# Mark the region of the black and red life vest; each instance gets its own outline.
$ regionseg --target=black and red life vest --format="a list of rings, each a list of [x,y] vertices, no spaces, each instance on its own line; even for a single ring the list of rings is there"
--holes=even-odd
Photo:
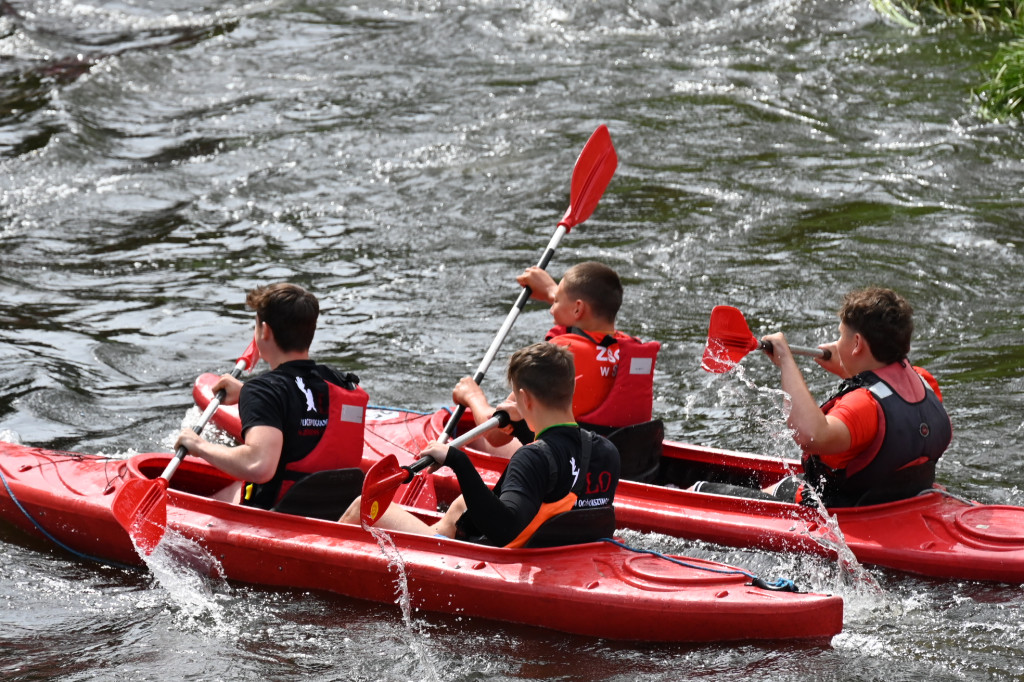
[[[864,372],[842,383],[838,392],[821,407],[826,415],[842,395],[861,388],[866,388],[875,402],[878,413],[878,431],[872,443],[843,469],[837,471],[825,465],[817,455],[805,455],[803,462],[806,476],[814,485],[826,506],[855,506],[904,499],[931,487],[934,482],[936,463],[951,442],[952,434],[951,422],[940,400],[928,382],[916,372],[925,389],[923,398],[913,403],[893,387],[899,384],[899,374],[913,371],[899,361],[876,371]]]
[[[531,522],[506,547],[515,548],[525,546],[544,525],[548,521],[562,514],[575,510],[594,510],[605,507],[614,518],[612,504],[619,477],[618,458],[613,462],[605,462],[605,468],[594,466],[592,456],[594,442],[599,436],[585,429],[579,429],[581,444],[579,461],[571,460],[577,475],[575,482],[569,492],[564,496],[552,502],[543,502]],[[542,448],[548,460],[551,471],[555,473],[558,469],[558,464],[550,446],[542,439],[535,442]],[[586,536],[590,528],[581,527],[575,530],[582,536]]]
[[[277,503],[294,483],[312,473],[326,470],[359,467],[362,459],[364,440],[365,414],[369,395],[355,383],[351,383],[352,388],[346,388],[327,381],[329,406],[327,423],[317,445],[306,455],[300,459],[279,465],[277,471],[272,479],[258,488],[268,491],[277,490],[272,503]],[[243,504],[251,501],[243,495]]]

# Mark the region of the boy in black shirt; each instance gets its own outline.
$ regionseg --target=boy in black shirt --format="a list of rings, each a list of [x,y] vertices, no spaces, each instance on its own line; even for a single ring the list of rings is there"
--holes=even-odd
[[[572,404],[575,372],[572,355],[566,348],[547,343],[538,343],[516,351],[509,362],[508,379],[522,416],[538,439],[517,450],[493,490],[488,489],[466,453],[435,441],[421,453],[454,470],[463,492],[437,524],[429,525],[396,504],[389,506],[375,525],[386,529],[467,539],[500,546],[521,546],[547,518],[571,509],[611,506],[619,476],[619,453],[608,440],[579,428],[573,419]],[[342,518],[341,522],[358,523],[360,499],[356,499]]]

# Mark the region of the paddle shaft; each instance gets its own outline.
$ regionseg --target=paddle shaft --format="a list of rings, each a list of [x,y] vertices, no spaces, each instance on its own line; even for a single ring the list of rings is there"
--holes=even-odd
[[[202,414],[199,422],[192,428],[197,434],[201,433],[226,396],[226,389],[221,389],[207,406]],[[175,454],[160,476],[169,481],[176,471],[188,451],[184,446],[178,448]],[[237,379],[249,363],[244,356],[238,359],[230,375]]]
[[[795,354],[810,357],[816,357],[827,361],[831,359],[831,352],[826,349],[795,346],[790,345],[789,348]],[[759,341],[759,349],[767,352],[773,354],[773,347],[771,343],[766,341]]]
[[[532,293],[532,289],[528,286],[524,286],[502,325],[473,376],[474,380],[479,386],[508,334]],[[565,225],[559,224],[537,265],[541,269],[546,269],[552,258],[561,240],[568,230]],[[447,442],[453,435],[466,409],[465,405],[458,405],[449,419],[441,437],[441,442]]]
[[[475,439],[494,428],[505,426],[509,424],[509,415],[503,411],[498,411],[491,418],[448,443],[449,447],[459,447]],[[435,463],[434,458],[425,455],[412,464],[404,467],[409,472],[408,481],[417,473]]]

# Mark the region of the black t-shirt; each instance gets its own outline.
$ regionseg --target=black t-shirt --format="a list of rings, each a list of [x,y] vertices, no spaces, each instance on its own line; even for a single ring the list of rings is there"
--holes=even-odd
[[[535,517],[542,503],[558,501],[572,490],[580,472],[573,470],[569,459],[574,458],[579,467],[581,448],[580,429],[574,426],[556,426],[544,431],[541,437],[554,457],[549,457],[538,442],[522,446],[513,455],[505,471],[492,491],[486,487],[467,455],[451,447],[445,463],[455,472],[467,504],[467,514],[459,524],[467,535],[483,534],[489,543],[502,546],[516,538]],[[619,452],[607,439],[594,435],[589,467],[577,506],[598,506],[612,503],[619,476]],[[552,470],[552,458],[557,467]]]
[[[274,479],[266,484],[256,487],[256,494],[249,500],[252,505],[268,508],[276,497],[285,465],[303,458],[315,448],[324,432],[329,419],[329,391],[327,381],[351,390],[359,380],[352,374],[339,373],[324,365],[317,365],[313,360],[296,360],[283,363],[273,370],[249,380],[242,387],[239,399],[239,410],[243,437],[253,426],[269,426],[280,430],[283,435],[282,453]]]

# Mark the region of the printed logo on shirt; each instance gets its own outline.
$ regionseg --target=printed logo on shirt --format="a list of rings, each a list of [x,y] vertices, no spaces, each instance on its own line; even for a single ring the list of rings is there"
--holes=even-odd
[[[580,472],[578,468],[576,462],[575,457],[571,457],[570,460],[571,470],[573,474],[573,482],[571,488],[575,487]]]
[[[306,399],[307,405],[307,411],[316,411],[313,394],[311,390],[305,386],[303,379],[300,377],[295,377],[296,384],[300,392],[302,392]]]

